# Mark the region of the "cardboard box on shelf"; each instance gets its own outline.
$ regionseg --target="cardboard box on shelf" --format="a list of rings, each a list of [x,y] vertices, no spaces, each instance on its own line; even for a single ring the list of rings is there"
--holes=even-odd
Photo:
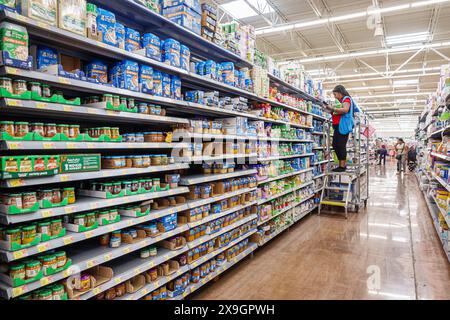
[[[65,287],[68,294],[68,298],[71,300],[76,300],[84,294],[109,281],[114,277],[114,273],[112,268],[99,265],[81,273],[81,277],[84,275],[89,276],[89,283],[86,283],[84,288],[82,284],[80,276],[74,276],[70,277],[63,283]]]
[[[60,155],[60,172],[63,173],[86,172],[99,171],[101,170],[101,154],[68,154],[64,155]]]

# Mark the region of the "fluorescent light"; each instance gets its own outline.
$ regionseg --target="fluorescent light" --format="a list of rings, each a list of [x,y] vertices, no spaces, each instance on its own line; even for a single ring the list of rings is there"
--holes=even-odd
[[[302,22],[294,22],[287,24],[283,25],[281,30],[279,26],[269,27],[260,28],[256,30],[256,35],[263,35],[277,33],[288,30],[296,30],[313,26],[318,25],[325,24],[331,22],[348,21],[360,19],[364,19],[369,16],[373,16],[375,14],[380,14],[393,12],[400,11],[405,11],[417,8],[418,7],[450,2],[450,0],[431,0],[426,1],[419,1],[411,2],[406,4],[388,7],[371,9],[364,11],[360,11],[348,14],[327,18],[323,18],[312,21]]]
[[[259,11],[260,13],[265,14],[269,13],[274,12],[274,10],[271,5],[268,4],[266,0],[247,0],[248,3]]]
[[[434,94],[431,92],[413,92],[409,93],[403,93],[385,94],[369,96],[359,96],[355,98],[361,99],[380,98],[389,97],[393,97],[406,96],[404,97],[413,96],[421,96]]]
[[[403,69],[396,72],[396,74],[400,74],[417,72],[436,71],[440,71],[442,67],[429,67],[425,68],[407,69]],[[339,78],[337,79],[348,78],[354,78],[366,76],[380,76],[380,74],[375,72],[371,72],[369,73],[365,73],[353,74],[355,73],[340,75],[332,77],[335,78]],[[318,77],[316,78],[313,79],[322,79]],[[410,77],[414,76],[415,75],[411,75]]]
[[[302,59],[301,58],[298,62],[303,64],[310,63],[331,61],[338,60],[344,60],[353,57],[371,56],[375,55],[396,54],[405,53],[422,49],[431,48],[435,48],[450,47],[450,42],[436,42],[438,43],[405,45],[405,46],[384,49],[365,51],[356,52],[340,54],[327,56],[314,57]]]
[[[334,81],[328,81],[321,83],[324,85],[335,85],[337,81],[341,83],[355,82],[366,81],[372,81],[376,80],[377,81],[386,80],[397,79],[408,78],[412,76],[417,77],[438,76],[441,74],[439,73],[430,73],[428,74],[407,75],[393,76],[388,78],[382,77],[381,76],[368,78],[355,79],[351,79],[343,80],[337,79]],[[318,80],[320,79],[316,79],[314,80]],[[438,82],[438,80],[435,81]]]
[[[237,19],[242,19],[258,15],[258,13],[251,8],[245,1],[241,0],[236,0],[238,1],[234,1],[227,3],[221,5],[221,8]]]
[[[429,38],[429,32],[421,32],[417,33],[405,34],[393,36],[387,36],[386,39],[386,44],[391,46],[394,45],[408,43],[415,43],[424,42],[428,40]]]
[[[392,105],[411,104],[424,104],[428,101],[426,100],[406,99],[398,99],[400,100],[391,101],[367,102],[361,103],[364,105]]]

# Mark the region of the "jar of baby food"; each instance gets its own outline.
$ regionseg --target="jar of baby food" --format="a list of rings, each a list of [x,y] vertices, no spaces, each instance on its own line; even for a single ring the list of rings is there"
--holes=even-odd
[[[114,101],[113,96],[112,94],[104,94],[102,98],[102,101],[105,102],[109,103],[113,105],[114,105]]]
[[[9,93],[13,93],[13,89],[12,80],[10,78],[4,77],[0,77],[0,88],[2,88],[8,91]]]
[[[54,269],[53,266],[54,266],[54,262],[56,262],[56,260],[54,256],[44,256],[41,261],[42,265],[42,269],[45,275],[46,274],[47,274],[49,270],[50,269]],[[57,266],[57,263],[56,264]]]
[[[42,87],[42,96],[46,98],[51,98],[52,94],[51,93],[50,86],[45,84],[43,84]]]
[[[14,122],[10,121],[1,121],[0,124],[0,132],[8,133],[9,135],[13,136],[15,135],[15,131]]]
[[[44,125],[44,131],[45,137],[49,138],[53,138],[57,133],[56,124],[53,123],[49,123]]]
[[[111,209],[113,210],[109,210],[108,212],[109,218],[108,216],[109,221],[115,221],[119,215],[118,210],[116,209]]]
[[[42,97],[42,90],[41,83],[37,82],[31,82],[27,85],[29,85],[29,91],[33,92],[39,96]]]
[[[51,232],[50,222],[40,222],[42,223],[38,223],[37,229],[37,233],[41,235],[45,235],[49,237],[51,237],[52,233]]]
[[[142,249],[140,252],[140,258],[145,259],[150,257],[150,250],[148,249]]]
[[[120,100],[120,105],[125,107],[128,108],[127,102],[127,98],[123,97],[121,97]]]
[[[160,187],[160,179],[158,178],[154,178],[152,182],[153,182],[153,185],[154,187],[159,189]]]
[[[41,270],[41,264],[40,262],[35,260],[32,260],[26,263],[26,278],[29,279],[35,278],[39,273]]]
[[[151,159],[151,162],[152,166],[161,166],[161,156],[159,155],[153,155]]]
[[[61,190],[59,189],[53,189],[52,192],[52,203],[57,204],[61,203],[62,199],[61,198]]]
[[[43,137],[45,137],[44,123],[31,123],[29,127],[31,132],[36,133]]]
[[[86,222],[85,226],[88,228],[93,226],[96,222],[96,218],[95,213],[89,213],[86,215],[86,219],[85,223]]]
[[[139,143],[143,143],[145,141],[144,134],[136,133],[135,136],[135,142]]]
[[[55,219],[51,221],[51,226],[50,224],[52,235],[52,236],[56,236],[60,234],[62,232],[63,228],[62,223],[62,219]]]
[[[79,137],[80,133],[80,125],[70,125],[69,128],[69,137],[74,139]]]
[[[58,301],[63,299],[65,294],[65,292],[64,285],[60,284],[57,284],[52,287],[52,299]]]
[[[148,114],[148,107],[146,103],[139,103],[138,106],[138,113]]]
[[[113,96],[113,105],[116,107],[120,106],[121,100],[120,101],[120,96],[114,95]]]
[[[101,236],[100,237],[100,245],[103,246],[108,246],[110,242],[110,236],[109,234],[105,234]]]
[[[111,135],[112,139],[118,139],[120,136],[120,129],[117,127],[112,127],[111,130]]]
[[[75,215],[73,219],[73,224],[80,226],[85,226],[86,222],[85,219],[85,215],[79,214],[80,215]]]
[[[36,192],[27,192],[22,195],[22,203],[23,209],[27,209],[31,208],[35,205],[37,201]]]
[[[14,243],[20,245],[22,244],[22,232],[20,228],[12,228],[14,229],[10,229],[6,230],[6,241],[12,244]]]
[[[23,137],[27,134],[29,133],[29,123],[27,122],[16,122],[15,125],[15,136],[18,137]]]
[[[53,299],[53,295],[52,290],[48,289],[43,289],[39,294],[39,300],[46,301],[54,300]]]
[[[28,226],[22,228],[22,241],[21,239],[22,245],[31,244],[36,238],[37,235],[36,230],[37,229],[36,226]]]
[[[167,155],[160,155],[161,159],[161,165],[167,165],[169,164]]]
[[[66,253],[63,251],[59,251],[61,252],[56,252],[55,255],[57,262],[57,268],[61,268],[65,266],[67,262],[67,260]]]
[[[63,191],[63,196],[64,200],[66,197],[68,200],[68,204],[74,204],[76,200],[75,195],[75,188],[64,188]]]
[[[110,240],[109,244],[110,248],[116,248],[120,247],[121,243],[121,238],[119,237],[111,237]]]
[[[27,82],[24,80],[17,79],[13,81],[13,93],[17,95],[21,95],[26,92],[27,92]]]
[[[136,168],[142,168],[143,164],[143,160],[142,156],[135,156],[132,158],[133,164],[132,166]]]
[[[21,263],[13,265],[12,265],[9,270],[9,275],[12,280],[25,280],[26,278],[25,264]]]
[[[113,194],[116,195],[120,194],[120,193],[122,190],[121,182],[117,182],[113,183]]]
[[[18,172],[19,170],[19,168],[18,159],[14,157],[10,157],[12,158],[7,158],[5,161],[5,167],[4,171],[7,172]]]
[[[128,98],[127,101],[128,102],[127,105],[128,109],[130,109],[130,110],[135,108],[136,104],[135,106],[135,99],[131,98]]]

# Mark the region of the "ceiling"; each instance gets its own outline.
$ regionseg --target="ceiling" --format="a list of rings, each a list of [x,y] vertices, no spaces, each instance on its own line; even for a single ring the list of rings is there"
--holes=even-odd
[[[257,47],[279,61],[300,61],[315,79],[322,79],[328,94],[336,84],[343,84],[363,108],[377,117],[389,117],[403,115],[415,116],[423,110],[428,95],[436,91],[439,80],[439,66],[448,63],[450,55],[450,0],[427,1],[400,0],[238,0],[249,4],[256,13],[269,12],[240,19],[242,23],[253,25],[257,31]],[[219,4],[226,4],[237,0],[215,0]],[[413,34],[408,40],[403,36]],[[382,34],[375,37],[376,30]]]

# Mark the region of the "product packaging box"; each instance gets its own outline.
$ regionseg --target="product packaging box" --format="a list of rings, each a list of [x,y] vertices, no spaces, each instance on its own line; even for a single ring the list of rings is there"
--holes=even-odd
[[[58,0],[58,27],[65,30],[84,36],[86,35],[86,0]]]
[[[69,154],[65,155],[60,155],[60,172],[63,173],[86,172],[99,171],[101,170],[101,154]]]
[[[190,30],[199,35],[201,34],[201,15],[190,8],[184,5],[179,5],[177,6],[171,7],[163,9],[163,15],[173,22],[177,23],[177,24]]]
[[[20,5],[22,15],[26,16],[33,19],[46,23],[53,26],[57,26],[57,0],[21,0],[21,7]]]

